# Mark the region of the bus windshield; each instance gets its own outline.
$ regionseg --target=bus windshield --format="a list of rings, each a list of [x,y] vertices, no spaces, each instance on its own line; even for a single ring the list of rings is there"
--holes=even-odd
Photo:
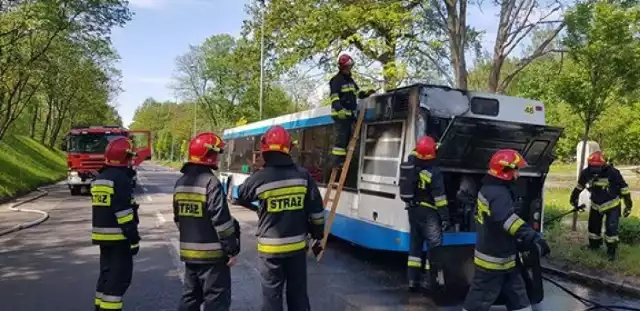
[[[68,142],[68,152],[75,153],[83,153],[102,154],[105,150],[108,143],[112,140],[123,135],[119,134],[90,133],[89,133],[87,134],[73,134],[69,135]]]

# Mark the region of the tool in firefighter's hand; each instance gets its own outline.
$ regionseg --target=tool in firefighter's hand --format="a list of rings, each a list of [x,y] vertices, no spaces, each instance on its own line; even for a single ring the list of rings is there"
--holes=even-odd
[[[331,201],[331,209],[325,224],[324,235],[321,243],[322,251],[316,256],[318,262],[322,259],[330,231],[336,212],[343,187],[346,180],[350,165],[356,145],[357,140],[359,139],[360,131],[364,118],[367,104],[361,103],[358,106],[358,116],[352,137],[351,138],[348,145],[344,164],[340,167],[334,167],[331,171],[329,181],[323,199],[323,206],[326,208],[328,202]],[[336,179],[338,176],[338,170],[340,170],[339,180],[336,183]],[[335,189],[335,194],[331,197],[332,193]]]
[[[545,221],[548,223],[549,223],[560,219],[568,215],[577,211],[579,212],[583,212],[585,210],[586,206],[586,205],[583,204],[575,207],[571,210],[555,217]]]
[[[631,215],[631,209],[633,209],[629,206],[625,206],[625,208],[623,212],[623,217],[626,218]]]

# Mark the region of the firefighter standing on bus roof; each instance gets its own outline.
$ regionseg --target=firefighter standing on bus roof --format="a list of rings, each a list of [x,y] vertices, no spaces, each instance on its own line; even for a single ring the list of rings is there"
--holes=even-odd
[[[572,192],[570,199],[570,204],[577,208],[579,195],[587,186],[590,193],[591,204],[588,223],[589,239],[588,249],[598,250],[602,243],[602,238],[601,234],[603,217],[606,216],[605,237],[608,259],[612,261],[616,259],[616,251],[619,239],[618,236],[619,222],[621,214],[621,196],[624,201],[625,207],[623,214],[625,218],[631,214],[632,204],[631,194],[628,186],[618,169],[607,163],[602,152],[598,151],[591,154],[588,158],[588,167],[581,171],[577,185]]]
[[[352,134],[352,127],[357,117],[356,113],[357,105],[357,98],[363,99],[376,92],[375,90],[361,91],[352,77],[351,69],[354,65],[354,60],[348,55],[344,54],[339,57],[338,62],[339,72],[331,78],[330,84],[331,115],[334,122],[334,144],[331,152],[334,158],[334,165],[338,167],[343,164],[347,153],[347,147]]]
[[[257,234],[258,238],[258,253],[262,263],[261,268],[263,302],[262,311],[283,311],[283,291],[286,285],[286,293],[288,310],[303,311],[310,310],[309,300],[307,292],[306,251],[308,233],[316,241],[313,246],[317,256],[319,241],[323,237],[324,221],[324,210],[321,196],[315,181],[305,169],[295,164],[289,154],[292,144],[290,134],[282,126],[272,126],[261,139],[261,150],[265,163],[263,169],[255,172],[239,186],[237,203],[251,207],[251,202],[259,201],[258,215],[259,219]]]
[[[134,154],[132,145],[125,137],[113,139],[107,146],[105,152],[105,165],[91,185],[92,203],[92,243],[100,246],[100,273],[96,287],[95,310],[122,310],[123,302],[123,296],[131,283],[133,270],[133,256],[138,253],[140,239],[137,227],[136,214],[131,203],[133,190],[128,165]]]
[[[514,212],[515,196],[512,188],[518,176],[518,170],[527,165],[521,154],[514,150],[504,149],[496,152],[490,159],[488,174],[483,178],[481,188],[478,194],[476,218],[477,240],[475,250],[475,273],[465,300],[463,311],[488,311],[501,293],[504,294],[506,309],[523,311],[532,310],[523,278],[519,266],[516,265],[518,249],[535,250],[541,256],[546,256],[550,251],[547,242],[522,219]]]
[[[218,170],[218,155],[223,152],[224,143],[220,137],[210,131],[196,135],[190,142],[188,148],[188,160],[181,169],[182,176],[178,179],[175,185],[173,201],[174,220],[180,232],[180,258],[185,264],[184,286],[179,311],[200,311],[202,306],[204,311],[222,311],[231,309],[231,275],[230,268],[235,262],[235,258],[239,252],[239,224],[231,215],[222,185],[212,170]]]
[[[427,291],[431,290],[432,284],[436,277],[437,263],[442,263],[442,259],[438,257],[440,247],[442,243],[442,231],[447,229],[449,220],[448,204],[442,175],[439,169],[435,164],[436,156],[436,143],[430,136],[423,136],[418,141],[408,161],[402,165],[402,177],[400,185],[401,199],[407,203],[408,215],[410,226],[410,247],[408,261],[409,290],[415,292],[421,288]],[[428,259],[423,250],[425,241],[427,242],[428,252]],[[426,276],[422,278],[423,270]]]

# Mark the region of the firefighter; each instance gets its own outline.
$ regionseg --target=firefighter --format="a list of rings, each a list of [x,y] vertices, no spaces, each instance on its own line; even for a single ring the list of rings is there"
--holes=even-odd
[[[338,59],[338,66],[339,72],[330,79],[331,116],[335,123],[334,130],[334,144],[331,152],[334,158],[334,164],[337,168],[343,164],[346,156],[347,147],[352,134],[352,127],[354,122],[357,118],[356,112],[357,106],[357,98],[363,99],[376,92],[373,90],[361,91],[352,77],[351,70],[354,65],[354,61],[349,55],[343,54]]]
[[[591,204],[588,221],[589,241],[587,249],[598,250],[602,243],[601,233],[603,217],[606,216],[605,235],[605,240],[607,248],[607,256],[610,261],[615,260],[618,241],[618,230],[621,213],[621,196],[625,204],[625,208],[622,214],[625,218],[630,215],[632,207],[632,201],[630,191],[628,186],[618,169],[607,163],[605,158],[602,152],[597,151],[588,156],[588,167],[581,171],[579,176],[578,183],[572,192],[570,199],[570,204],[578,209],[578,196],[586,187],[591,194],[590,196]]]
[[[255,172],[239,186],[237,203],[246,206],[251,206],[251,202],[259,201],[258,215],[259,219],[257,234],[258,239],[257,248],[261,263],[262,292],[263,296],[262,311],[283,311],[283,291],[286,285],[287,306],[289,310],[304,311],[310,309],[307,291],[306,250],[308,233],[315,241],[312,247],[317,256],[320,250],[319,241],[323,236],[324,224],[324,212],[322,200],[318,187],[308,171],[294,163],[290,155],[292,143],[289,133],[282,126],[272,126],[261,139],[261,151],[265,162],[264,168]]]
[[[180,258],[185,264],[184,286],[179,311],[200,311],[202,306],[204,311],[222,311],[231,309],[231,277],[230,268],[234,263],[239,250],[239,223],[231,216],[222,184],[215,175],[213,171],[218,169],[218,155],[222,153],[225,145],[221,138],[211,132],[203,132],[195,136],[190,142],[188,148],[188,160],[181,169],[182,176],[178,179],[175,185],[173,201],[174,220],[180,232]]]
[[[546,256],[550,251],[547,242],[522,219],[514,212],[515,196],[512,188],[518,176],[518,170],[527,165],[521,154],[514,150],[504,149],[496,152],[490,159],[488,174],[483,178],[477,201],[476,223],[477,240],[475,250],[475,273],[464,303],[463,311],[488,311],[501,293],[504,295],[507,310],[532,310],[521,271],[520,265],[516,265],[518,250],[533,250],[541,256]]]
[[[128,165],[134,154],[132,145],[125,137],[113,139],[107,146],[105,152],[105,165],[91,185],[92,203],[92,243],[100,246],[100,273],[96,287],[95,310],[122,310],[123,303],[122,299],[132,280],[133,266],[133,257],[138,253],[140,238],[137,227],[137,217],[131,202],[133,191]]]
[[[448,227],[449,217],[448,204],[442,175],[439,169],[435,164],[436,154],[436,143],[430,136],[423,136],[418,141],[407,163],[403,163],[402,169],[403,175],[401,186],[401,199],[406,202],[410,227],[410,246],[408,262],[409,291],[416,292],[422,289],[428,292],[431,288],[432,280],[435,280],[437,268],[430,265],[440,262],[437,257],[439,247],[442,243],[442,231]],[[428,248],[428,258],[423,250],[425,240]],[[421,277],[424,271],[426,277]]]

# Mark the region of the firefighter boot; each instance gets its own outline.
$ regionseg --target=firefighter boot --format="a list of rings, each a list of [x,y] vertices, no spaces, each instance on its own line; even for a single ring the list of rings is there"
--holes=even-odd
[[[581,247],[584,249],[582,250],[587,250],[596,251],[599,249],[602,244],[602,237],[591,233],[589,235],[589,244],[585,246]]]
[[[607,256],[609,261],[614,261],[616,258],[617,247],[617,243],[606,243],[607,249]]]

